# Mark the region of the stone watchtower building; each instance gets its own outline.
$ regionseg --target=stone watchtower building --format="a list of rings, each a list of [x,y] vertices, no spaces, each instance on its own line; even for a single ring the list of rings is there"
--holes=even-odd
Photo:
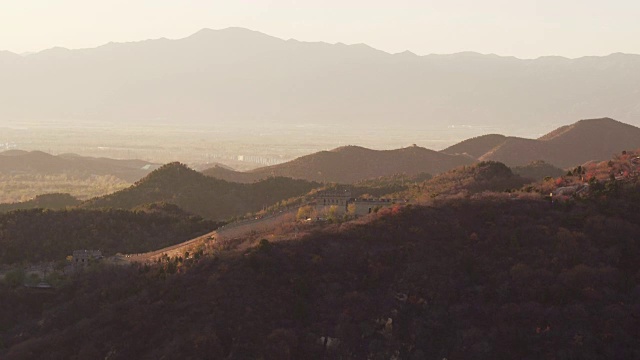
[[[343,214],[347,212],[347,207],[351,200],[351,191],[347,190],[324,190],[326,191],[321,191],[316,194],[316,206],[319,211],[321,211],[330,207],[335,206],[339,213]]]
[[[77,267],[86,267],[92,262],[102,258],[102,254],[100,250],[74,250],[73,253],[73,265]]]
[[[359,216],[366,215],[376,211],[381,208],[392,206],[392,205],[405,203],[408,201],[401,199],[371,199],[353,198],[350,190],[327,190],[325,191],[321,191],[316,194],[316,210],[321,213],[334,206],[339,214],[344,214],[348,212],[350,204],[354,205],[353,214]]]

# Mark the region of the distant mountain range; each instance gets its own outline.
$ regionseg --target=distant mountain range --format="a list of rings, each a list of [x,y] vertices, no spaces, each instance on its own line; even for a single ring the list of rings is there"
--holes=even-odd
[[[539,160],[543,160],[548,163],[563,168],[580,165],[588,161],[610,159],[613,154],[626,150],[634,150],[640,148],[640,128],[608,118],[583,120],[570,125],[561,127],[537,139],[528,139],[498,135],[487,135],[467,140],[443,150],[447,154],[466,154],[475,159],[498,161],[510,166],[524,165]]]
[[[0,153],[0,173],[9,174],[19,174],[23,173],[41,175],[63,174],[80,176],[99,175],[112,175],[128,182],[133,182],[138,180],[146,175],[160,165],[141,160],[120,160],[105,158],[86,157],[74,154],[69,154],[53,155],[39,151],[8,150]]]
[[[354,183],[363,180],[397,174],[404,174],[412,176],[422,173],[436,174],[461,165],[471,164],[475,160],[463,155],[450,155],[415,146],[393,150],[373,150],[357,146],[346,146],[329,151],[324,151],[301,157],[285,163],[261,168],[246,172],[238,172],[218,166],[202,171],[205,175],[235,182],[252,182],[274,176],[281,176],[320,182]]]
[[[409,52],[390,54],[362,44],[352,45],[302,42],[294,40],[284,40],[242,28],[230,28],[222,30],[203,30],[186,38],[177,40],[160,39],[126,43],[110,43],[96,48],[73,50],[55,48],[24,56],[0,51],[0,98],[4,99],[0,111],[0,121],[23,119],[76,119],[109,120],[125,123],[180,122],[184,124],[235,122],[246,124],[277,122],[288,124],[310,123],[347,124],[355,129],[372,124],[409,127],[463,125],[521,129],[536,124],[557,124],[567,120],[607,115],[640,126],[640,56],[618,53],[607,56],[578,58],[546,57],[530,60],[473,53],[418,56]]]

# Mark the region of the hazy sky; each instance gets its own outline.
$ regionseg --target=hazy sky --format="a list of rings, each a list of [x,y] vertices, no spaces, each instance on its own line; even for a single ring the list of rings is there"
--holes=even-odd
[[[640,53],[640,0],[399,0],[389,1],[367,0],[236,0],[232,1],[196,0],[0,0],[0,49],[18,53],[36,51],[56,46],[71,48],[95,47],[111,41],[121,42],[163,37],[183,38],[203,28],[245,27],[285,39],[293,38],[304,41],[342,42],[347,44],[364,43],[392,53],[408,50],[421,54],[473,51],[530,58],[546,55],[574,57],[589,55],[604,55],[615,52]]]

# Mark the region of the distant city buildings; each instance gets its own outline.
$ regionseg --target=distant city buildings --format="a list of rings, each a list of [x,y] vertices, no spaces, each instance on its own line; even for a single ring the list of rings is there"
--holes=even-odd
[[[8,150],[17,149],[17,144],[8,142],[4,142],[6,143],[0,143],[0,151]]]
[[[280,164],[285,162],[285,160],[278,158],[258,156],[248,155],[238,155],[237,157],[237,161],[245,162],[249,162],[266,166],[275,165]]]

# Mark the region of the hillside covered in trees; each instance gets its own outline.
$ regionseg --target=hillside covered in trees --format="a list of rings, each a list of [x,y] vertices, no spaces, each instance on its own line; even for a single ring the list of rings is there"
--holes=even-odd
[[[170,163],[153,172],[127,189],[108,195],[90,200],[79,206],[83,208],[95,209],[102,208],[131,209],[144,204],[159,202],[165,202],[175,204],[187,211],[209,219],[222,221],[251,212],[255,212],[290,198],[303,195],[320,186],[319,184],[302,180],[295,180],[287,178],[269,178],[253,183],[247,184],[233,183],[206,176],[179,163]]]
[[[0,204],[0,213],[16,210],[33,209],[40,208],[44,209],[57,210],[72,207],[79,205],[82,202],[69,194],[53,193],[38,195],[32,199],[27,201],[14,203],[4,203]]]
[[[451,196],[464,197],[483,192],[502,192],[520,189],[523,185],[533,182],[533,180],[521,177],[513,173],[511,169],[499,162],[485,161],[469,166],[462,166],[438,175],[432,178],[419,183],[414,184],[405,190],[394,195],[394,197],[405,198],[420,202],[425,202],[440,197],[447,197]]]
[[[127,253],[139,253],[157,249],[182,242],[214,230],[220,224],[183,212],[174,205],[164,204],[151,204],[132,211],[118,210],[94,210],[78,209],[57,211],[36,209],[15,211],[5,214],[0,214],[0,264],[30,263],[63,260],[75,250],[84,249],[101,249],[105,255],[112,255],[118,252]]]
[[[522,177],[525,178],[538,181],[546,178],[551,177],[555,178],[561,176],[567,172],[564,170],[547,163],[543,161],[534,161],[526,165],[511,167],[513,173]]]
[[[24,288],[13,289],[0,282],[0,297],[6,306],[0,308],[0,357],[13,358],[178,358],[280,359],[317,358],[485,359],[506,358],[529,359],[640,358],[640,238],[640,157],[637,151],[626,151],[607,161],[572,168],[564,175],[526,186],[529,192],[504,193],[502,185],[523,181],[501,163],[484,162],[444,174],[422,183],[448,190],[428,205],[392,206],[358,220],[317,225],[301,239],[274,243],[262,239],[255,248],[216,247],[203,257],[165,258],[153,264],[119,267],[99,266],[68,278],[59,289],[42,292]],[[549,198],[543,195],[576,185],[586,187],[588,191]],[[147,206],[144,214],[180,212],[176,206]],[[32,210],[13,212],[7,215],[63,213]],[[380,179],[380,183],[395,187],[398,179]]]
[[[330,225],[300,240],[280,243],[262,242],[260,246],[246,251],[219,251],[203,258],[185,260],[170,272],[167,264],[122,268],[107,268],[85,273],[41,300],[29,295],[27,290],[0,289],[9,304],[27,298],[20,306],[25,310],[19,319],[1,309],[3,356],[10,358],[73,357],[123,359],[169,357],[189,358],[270,359],[329,358],[481,359],[512,358],[523,359],[640,358],[640,256],[640,183],[630,177],[615,188],[609,187],[555,204],[540,197],[513,199],[506,194],[488,193],[470,198],[449,198],[431,205],[386,208],[363,220]],[[501,173],[499,165],[490,167],[493,173]]]

